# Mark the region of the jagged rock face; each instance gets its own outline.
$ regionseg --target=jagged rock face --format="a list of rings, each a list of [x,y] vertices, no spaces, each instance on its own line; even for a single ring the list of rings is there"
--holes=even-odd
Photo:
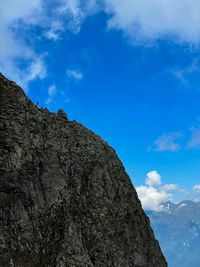
[[[124,266],[161,267],[168,266],[150,227],[149,220],[145,215],[142,209],[135,190],[114,150],[98,136],[80,124],[74,121],[69,121],[64,112],[60,110],[57,114],[51,113],[46,109],[40,109],[27,98],[22,89],[0,74],[0,263],[1,267],[15,266],[20,267],[53,266],[90,266],[105,267]]]

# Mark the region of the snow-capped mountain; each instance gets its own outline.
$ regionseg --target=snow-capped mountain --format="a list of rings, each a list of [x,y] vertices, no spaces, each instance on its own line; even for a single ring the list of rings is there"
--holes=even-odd
[[[200,267],[200,202],[187,201],[183,201],[177,204],[167,201],[169,202],[163,203],[163,211],[158,212],[150,211],[146,211],[146,212],[150,219],[152,228],[153,228],[156,237],[159,241],[162,250],[170,267]]]

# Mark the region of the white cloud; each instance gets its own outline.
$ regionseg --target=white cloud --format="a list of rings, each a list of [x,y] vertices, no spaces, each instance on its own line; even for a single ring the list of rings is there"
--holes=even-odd
[[[0,1],[0,34],[1,38],[0,49],[0,67],[4,74],[20,82],[21,85],[26,84],[28,87],[28,83],[36,77],[41,79],[45,77],[45,71],[44,56],[38,55],[34,49],[34,45],[31,46],[27,44],[20,33],[20,29],[26,29],[26,33],[34,25],[40,26],[42,34],[47,38],[53,41],[60,41],[60,35],[67,30],[71,30],[75,33],[79,32],[82,24],[86,17],[96,13],[100,10],[104,10],[109,15],[108,24],[108,28],[114,28],[123,30],[136,43],[152,42],[155,40],[170,36],[174,36],[176,41],[180,41],[194,43],[200,43],[200,15],[198,11],[200,6],[199,0],[184,0],[180,1],[166,0],[161,1],[157,0],[151,0],[147,1],[141,0],[101,0],[103,1],[91,0],[86,1],[78,0],[56,0],[57,7],[47,12],[48,3],[43,0],[35,0],[31,2],[27,0],[7,0],[5,1]],[[38,62],[37,58],[40,58],[40,64],[42,65],[41,74],[31,74],[30,68]],[[174,70],[174,75],[185,82],[185,70]],[[19,59],[24,61],[28,67],[19,73],[17,63]],[[77,80],[82,79],[82,73],[75,72],[70,74]],[[188,68],[187,72],[191,72]]]
[[[33,1],[31,2],[27,0],[16,0],[14,1],[10,0],[5,1],[0,1],[0,32],[1,36],[0,53],[0,59],[3,60],[9,58],[18,57],[25,58],[29,58],[33,55],[33,51],[29,48],[25,44],[20,38],[20,36],[16,36],[12,29],[16,29],[19,27],[18,22],[21,21],[21,23],[32,24],[36,23],[38,15],[41,11],[41,1],[39,0]]]
[[[193,133],[188,143],[187,144],[187,148],[200,148],[200,128],[194,128],[194,127],[191,129]]]
[[[185,68],[180,69],[178,68],[172,70],[172,74],[183,83],[187,86],[189,86],[188,79],[189,75],[193,75],[191,74],[196,73],[200,71],[199,64],[199,58],[195,58],[194,60],[193,58],[192,64],[188,66]]]
[[[157,188],[145,186],[138,186],[140,187],[136,187],[136,188],[138,195],[143,207],[143,209],[147,210],[160,211],[163,209],[162,203],[172,199],[172,195],[167,193],[163,190],[159,191]]]
[[[106,12],[112,15],[108,22],[108,27],[111,28],[121,29],[136,43],[152,42],[152,41],[171,37],[175,42],[186,42],[194,44],[199,44],[200,40],[200,0],[183,0],[179,1],[169,0],[129,0],[104,0]]]
[[[140,200],[144,209],[147,210],[159,211],[164,210],[162,203],[163,203],[170,200],[171,201],[173,197],[172,193],[169,192],[178,192],[183,191],[181,187],[179,185],[175,184],[162,184],[161,177],[158,173],[157,171],[152,171],[148,173],[147,174],[147,178],[145,181],[145,186],[142,185],[137,187],[136,188],[137,193]]]
[[[48,89],[48,95],[50,96],[54,96],[56,92],[56,88],[55,85],[51,85]]]
[[[47,38],[54,41],[58,41],[60,38],[60,34],[67,29],[69,29],[76,33],[80,30],[81,24],[86,15],[82,11],[80,7],[81,3],[79,0],[58,0],[57,3],[58,8],[56,8],[48,13],[47,11],[47,3],[42,0],[35,0],[31,2],[27,0],[9,0],[5,1],[0,1],[0,34],[1,38],[0,47],[0,67],[3,73],[9,78],[14,80],[27,91],[29,82],[37,78],[42,79],[46,77],[46,67],[44,61],[44,56],[47,52],[43,50],[43,54],[38,54],[34,48],[34,45],[30,46],[25,41],[25,35],[21,34],[26,29],[25,31],[31,33],[32,26],[38,26],[42,29],[42,33]],[[82,78],[81,73],[74,73],[74,78],[78,79]],[[88,10],[94,6],[90,0],[86,6]],[[19,63],[23,61],[24,68],[19,67]]]
[[[48,89],[48,97],[46,101],[45,102],[47,105],[51,103],[52,102],[57,90],[55,85],[51,85]]]
[[[200,200],[200,184],[196,184],[198,185],[193,186],[192,191],[192,193],[190,194],[192,198],[192,200],[197,201],[199,202]]]
[[[46,105],[48,105],[54,100],[51,98],[47,98],[47,100],[45,102]]]
[[[193,188],[194,191],[198,193],[200,193],[200,185],[195,185]]]
[[[61,22],[56,20],[57,21],[54,21],[52,22],[50,27],[45,34],[45,35],[47,38],[48,39],[55,41],[59,40],[60,39],[60,35],[64,29],[63,30],[63,26]]]
[[[61,5],[58,9],[61,14],[64,13],[72,13],[74,17],[79,16],[80,13],[82,17],[86,17],[88,15],[94,14],[101,10],[103,5],[102,2],[100,5],[100,1],[92,0],[82,1],[84,0],[61,0]]]
[[[157,151],[176,151],[182,148],[181,147],[177,142],[174,141],[182,137],[182,134],[180,133],[176,133],[176,132],[174,133],[165,133],[159,137],[158,138],[155,142],[154,140],[155,147],[156,146],[154,150]]]
[[[33,58],[32,61],[26,69],[20,69],[16,66],[12,60],[8,60],[7,62],[0,62],[0,68],[2,68],[3,72],[3,74],[7,76],[9,79],[13,80],[25,90],[26,93],[28,90],[28,86],[29,82],[34,80],[38,78],[41,79],[42,79],[46,77],[46,67],[42,59],[39,58],[35,60]]]
[[[80,7],[81,5],[81,1],[79,0],[63,0],[62,5],[58,8],[58,12],[63,15],[64,14],[67,16],[69,16],[68,21],[68,28],[70,28],[74,33],[78,33],[80,30],[81,25],[84,19],[84,14]]]
[[[182,69],[175,69],[177,70],[173,70],[172,72],[175,77],[180,80],[183,84],[188,85],[187,79],[185,77],[185,71]]]
[[[68,98],[64,100],[65,103],[69,103],[70,101],[70,99]]]
[[[68,68],[67,73],[68,78],[71,78],[77,80],[81,80],[83,77],[83,75],[80,71],[69,69]]]
[[[198,124],[195,126],[193,126],[189,129],[191,133],[188,137],[188,135],[187,131],[184,135],[178,132],[169,133],[165,133],[162,135],[158,137],[156,141],[154,141],[154,145],[147,148],[148,151],[152,150],[157,151],[177,151],[181,149],[200,149],[200,130],[199,121]],[[185,137],[187,137],[187,139],[185,138],[182,140],[182,144],[178,143],[178,139]]]
[[[64,29],[62,30],[69,29],[74,33],[79,33],[82,24],[86,17],[94,14],[101,10],[102,10],[102,4],[98,3],[101,1],[91,0],[84,1],[80,0],[61,0],[61,5],[57,8],[58,16],[61,15],[63,21],[65,25],[66,26],[62,28]],[[64,19],[63,15],[64,16],[66,17]]]
[[[183,190],[179,185],[175,184],[166,184],[160,187],[160,188],[166,192],[179,191],[183,191]]]
[[[160,185],[161,183],[161,176],[156,172],[158,171],[152,171],[148,173],[147,174],[147,179],[145,180],[145,184],[150,185],[148,186],[153,186]]]
[[[84,11],[87,15],[91,15],[96,13],[101,10],[102,10],[102,3],[99,2],[101,1],[95,0],[88,0],[86,6],[85,5]]]
[[[41,35],[53,41],[59,41],[61,34],[68,30],[78,33],[82,23],[87,16],[93,14],[98,11],[98,3],[94,0],[88,0],[85,4],[80,0],[56,0],[56,7],[48,12],[48,2],[41,0],[36,0],[31,2],[27,0],[9,0],[5,1],[0,1],[0,34],[1,38],[0,47],[0,67],[3,73],[9,78],[14,80],[27,91],[29,82],[37,78],[44,79],[47,73],[44,61],[44,55],[47,56],[46,51],[41,52],[44,54],[38,54],[34,46],[34,42],[30,45],[26,43],[26,34],[30,34],[32,27],[36,26],[41,28]],[[69,70],[68,75],[71,78],[78,80],[82,79],[83,74],[75,70]],[[24,68],[19,67],[22,61]]]
[[[35,23],[35,21],[42,9],[42,1],[40,0],[29,1],[27,0],[19,0],[11,1],[13,0],[9,0],[5,1],[1,1],[0,4],[0,16],[2,24],[0,25],[3,26],[7,25],[13,22],[15,22],[19,19],[25,20],[31,22],[31,23]]]
[[[41,79],[45,78],[46,74],[46,68],[43,61],[40,59],[37,60],[32,62],[28,69],[28,80],[26,81],[30,81],[36,79],[37,77]]]
[[[43,61],[43,57],[36,55],[33,49],[28,46],[23,40],[20,35],[21,34],[16,34],[17,30],[24,25],[33,25],[39,23],[40,19],[40,15],[42,11],[42,0],[36,0],[31,2],[27,0],[9,0],[5,1],[0,1],[0,33],[1,37],[0,50],[0,67],[4,74],[10,78],[15,80],[19,85],[23,86],[27,90],[28,83],[36,78],[44,79],[46,73],[46,69],[45,65]],[[27,64],[27,68],[23,70],[19,70],[17,63],[19,59],[24,60]]]
[[[147,210],[158,211],[166,211],[165,207],[163,205],[164,202],[168,201],[172,201],[175,199],[179,201],[185,199],[191,200],[194,201],[199,201],[200,199],[200,184],[194,185],[192,189],[193,190],[188,191],[176,184],[163,184],[161,180],[161,176],[159,175],[157,171],[152,171],[148,173],[147,174],[147,178],[145,181],[145,185],[143,185],[136,187],[136,189],[137,193],[142,205],[143,209]]]
[[[65,0],[61,1],[61,4],[59,8],[58,9],[61,14],[64,13],[70,12],[71,13],[75,16],[79,14],[80,13],[81,13],[80,9],[81,1],[79,0]]]

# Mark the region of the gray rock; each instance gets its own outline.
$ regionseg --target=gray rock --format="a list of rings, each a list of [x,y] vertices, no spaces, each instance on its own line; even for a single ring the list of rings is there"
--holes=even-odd
[[[155,238],[147,217],[142,209],[135,190],[122,164],[113,149],[98,136],[76,121],[69,121],[66,114],[61,110],[56,114],[50,112],[46,109],[40,109],[30,101],[21,88],[0,74],[0,267],[7,267],[44,267],[48,266],[65,267],[69,266],[124,267],[151,267],[168,266]]]

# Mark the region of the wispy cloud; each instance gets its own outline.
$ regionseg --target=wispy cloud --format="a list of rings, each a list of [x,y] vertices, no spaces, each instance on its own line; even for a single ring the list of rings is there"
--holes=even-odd
[[[96,13],[101,10],[108,14],[108,28],[113,30],[113,28],[122,30],[135,44],[151,43],[162,38],[173,38],[173,40],[180,42],[187,42],[191,44],[200,44],[200,16],[198,12],[200,6],[200,2],[196,0],[187,1],[183,0],[180,2],[171,0],[165,1],[153,0],[149,1],[141,0],[104,0],[100,1],[94,0],[83,1],[79,0],[54,0],[55,8],[47,11],[48,7],[47,1],[37,0],[31,2],[27,0],[9,0],[0,2],[0,32],[1,38],[0,61],[0,68],[4,70],[4,74],[15,80],[20,84],[27,87],[29,82],[37,78],[43,79],[47,73],[45,63],[45,51],[41,52],[37,52],[37,48],[33,45],[29,45],[23,35],[19,34],[22,29],[26,29],[26,32],[31,32],[32,27],[36,26],[40,28],[41,36],[45,37],[52,41],[57,42],[61,40],[61,35],[71,31],[76,34],[80,32],[83,23],[86,17]],[[175,76],[184,82],[187,82],[186,74],[194,71],[198,71],[199,58],[193,64],[185,70],[179,69],[173,70]],[[79,80],[83,78],[82,73],[76,71],[69,73],[69,77]],[[41,64],[41,73],[31,74],[30,67],[34,68],[34,64]],[[20,60],[23,60],[24,70],[20,68],[20,74],[18,70]]]
[[[23,87],[26,93],[28,90],[28,86],[30,81],[32,81],[36,79],[44,79],[46,76],[46,66],[43,60],[44,59],[37,58],[36,56],[36,59],[32,59],[30,63],[27,68],[23,69],[19,69],[17,65],[15,65],[15,62],[11,60],[9,60],[6,62],[4,62],[4,61],[0,63],[0,67],[1,67],[5,75],[7,75],[8,78],[12,79],[18,84]]]
[[[171,71],[174,76],[187,86],[189,86],[188,80],[191,75],[195,73],[200,72],[199,63],[199,58],[195,58],[190,65],[184,68],[176,68]]]
[[[68,21],[68,26],[74,33],[78,33],[80,31],[81,25],[84,19],[84,14],[80,7],[81,5],[81,1],[77,0],[63,0],[62,3],[63,4],[59,7],[58,11],[60,14],[64,14],[69,16]]]
[[[158,139],[154,141],[154,150],[157,151],[177,151],[181,149],[181,147],[177,142],[176,140],[181,138],[183,135],[180,133],[174,132],[172,133],[165,133],[158,137]]]
[[[187,148],[198,148],[199,150],[200,146],[200,128],[191,127],[193,128],[191,128],[192,134],[192,135],[190,139],[187,144]]]
[[[199,185],[195,185],[193,188],[194,191],[200,193],[200,183]]]
[[[70,99],[68,98],[64,100],[65,103],[69,103],[70,101]]]
[[[42,59],[37,59],[37,60],[32,62],[30,66],[28,68],[28,78],[27,83],[29,80],[33,80],[38,77],[38,78],[42,79],[45,78],[46,74],[46,67]]]
[[[61,34],[63,30],[63,26],[61,22],[56,20],[52,22],[51,25],[47,31],[46,30],[45,36],[49,39],[54,41],[58,41],[60,38],[60,34]]]
[[[159,151],[157,152],[164,151],[171,151],[173,152],[178,151],[182,149],[186,150],[191,149],[200,149],[200,133],[199,118],[197,126],[192,126],[183,136],[183,134],[179,132],[165,133],[158,137],[153,143],[153,145],[148,147],[147,150],[150,151]],[[184,139],[182,140],[179,139]],[[181,145],[180,143],[181,140]]]
[[[54,96],[56,92],[56,88],[55,85],[53,85],[49,87],[48,90],[48,95],[50,96]]]
[[[185,70],[181,69],[175,69],[177,70],[173,70],[172,72],[174,76],[178,79],[184,84],[187,86],[188,86],[188,82],[185,76]]]
[[[38,53],[33,41],[31,46],[26,41],[26,34],[30,34],[35,26],[41,28],[41,36],[45,37],[53,41],[59,41],[61,34],[68,30],[70,30],[75,33],[79,33],[82,22],[89,13],[90,9],[95,6],[96,1],[88,1],[88,4],[81,5],[81,1],[77,0],[55,0],[56,7],[48,12],[47,13],[48,6],[46,2],[42,0],[36,0],[31,2],[27,0],[9,0],[0,2],[0,21],[1,19],[0,28],[1,42],[0,49],[0,67],[4,74],[11,79],[15,80],[20,85],[24,87],[27,92],[29,82],[37,78],[42,79],[46,78],[47,72],[45,62],[46,51],[40,52]],[[23,68],[19,67],[23,60]],[[80,75],[77,74],[77,79],[80,79]],[[82,8],[84,6],[84,11]]]
[[[82,24],[84,21],[86,17],[92,15],[96,13],[100,10],[100,6],[99,1],[93,0],[82,1],[80,0],[61,0],[60,3],[59,7],[57,9],[58,14],[61,16],[65,26],[62,30],[69,29],[75,34],[79,33],[81,29]]]
[[[45,103],[48,105],[49,104],[52,102],[57,90],[56,91],[56,86],[55,85],[51,85],[48,89],[48,97]]]
[[[196,184],[198,185],[194,185],[192,189],[191,196],[192,194],[192,199],[195,201],[200,201],[200,184]]]
[[[170,38],[177,42],[187,42],[193,44],[200,44],[200,37],[199,33],[200,29],[200,15],[198,11],[200,8],[200,2],[196,0],[187,1],[189,0],[176,1],[172,0],[165,1],[153,0],[148,1],[144,0],[139,1],[137,0],[105,0],[106,12],[110,14],[110,18],[108,22],[108,27],[111,28],[121,29],[131,38],[134,43],[150,43],[162,39]]]
[[[74,79],[77,80],[77,81],[82,79],[83,78],[83,74],[79,71],[73,69],[69,69],[68,68],[67,73],[68,78]]]
[[[0,57],[0,66],[3,71],[8,77],[13,79],[26,89],[27,89],[28,83],[36,78],[44,79],[46,72],[46,66],[43,60],[45,58],[41,55],[36,55],[35,51],[20,38],[20,34],[15,34],[23,25],[30,26],[37,25],[40,19],[40,15],[42,12],[42,1],[40,0],[33,1],[31,2],[27,0],[19,0],[13,1],[9,0],[7,1],[0,2],[0,16],[1,20],[0,27],[1,42]],[[27,67],[24,69],[18,70],[18,63],[19,59],[23,60],[27,63]]]
[[[166,192],[170,192],[177,191],[178,192],[183,190],[179,185],[175,184],[165,184],[160,187],[160,188]]]

